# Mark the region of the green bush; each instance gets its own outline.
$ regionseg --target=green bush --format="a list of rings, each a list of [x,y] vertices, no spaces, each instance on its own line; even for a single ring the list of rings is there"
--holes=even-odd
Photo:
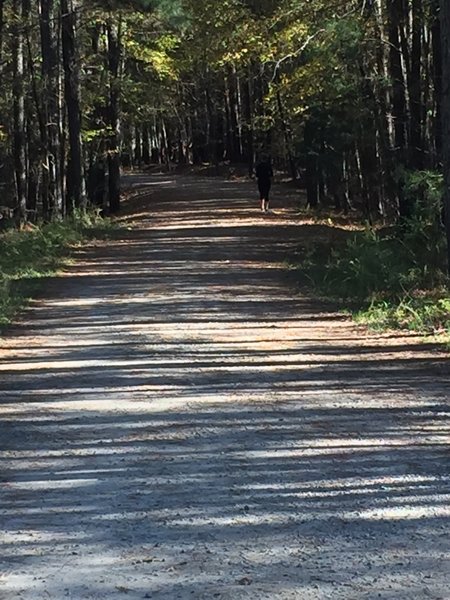
[[[404,174],[404,187],[403,192],[413,207],[412,217],[406,222],[389,230],[379,231],[369,228],[362,232],[355,233],[345,245],[329,249],[328,253],[322,248],[317,248],[309,254],[301,269],[320,290],[338,297],[371,300],[378,295],[385,295],[389,297],[403,297],[406,293],[443,286],[446,279],[446,241],[441,221],[442,175],[431,172],[422,171]]]
[[[0,326],[8,323],[16,312],[26,301],[36,288],[36,280],[54,274],[62,265],[69,255],[70,248],[90,238],[106,235],[115,226],[110,220],[101,218],[97,212],[79,211],[64,220],[36,226],[31,226],[25,230],[9,230],[0,236]]]
[[[383,327],[405,327],[423,331],[448,329],[450,320],[449,310],[450,300],[445,288],[448,283],[446,260],[446,242],[441,220],[442,177],[436,173],[419,172],[406,175],[404,191],[413,206],[413,215],[408,221],[389,229],[377,231],[371,228],[353,234],[346,243],[334,247],[322,245],[309,251],[298,268],[303,275],[311,282],[315,290],[327,296],[342,299],[348,304],[366,307],[359,317],[372,325]]]
[[[356,313],[356,320],[366,324],[377,330],[394,329],[405,329],[427,333],[434,333],[439,332],[450,335],[450,297],[446,295],[438,298],[434,293],[433,295],[419,297],[405,297],[399,302],[379,301],[373,303],[366,309]]]
[[[444,271],[445,257],[445,243],[438,243],[427,230],[418,227],[403,234],[397,230],[386,235],[369,229],[364,232],[355,233],[345,245],[330,249],[328,255],[324,256],[324,248],[311,251],[299,269],[313,282],[315,287],[325,294],[346,299],[353,298],[360,301],[370,301],[379,296],[402,297],[407,293],[412,293],[417,290],[430,289],[443,285],[446,279]]]
[[[441,217],[442,203],[442,199],[444,188],[444,181],[441,173],[430,171],[406,171],[403,176],[404,184],[403,192],[406,198],[411,204],[413,208],[412,219],[414,221],[439,224]]]

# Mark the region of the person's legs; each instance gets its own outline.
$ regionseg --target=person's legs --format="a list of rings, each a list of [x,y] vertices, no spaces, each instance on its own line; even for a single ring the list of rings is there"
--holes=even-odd
[[[261,206],[261,211],[265,212],[265,192],[263,183],[259,181],[258,183],[258,187],[260,196]]]
[[[270,188],[271,186],[270,181],[259,181],[258,186],[260,194],[261,205],[261,209],[263,212],[267,212],[269,208],[269,196]]]
[[[266,213],[269,209],[269,197],[271,186],[270,182],[268,182],[268,183],[265,190],[265,203],[264,210]]]

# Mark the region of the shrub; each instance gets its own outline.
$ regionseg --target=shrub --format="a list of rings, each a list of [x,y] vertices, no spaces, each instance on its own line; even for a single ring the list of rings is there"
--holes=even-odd
[[[114,225],[110,220],[101,218],[97,212],[77,211],[67,219],[37,226],[29,226],[25,231],[10,230],[0,236],[0,324],[8,323],[16,312],[26,301],[27,297],[31,295],[35,289],[35,280],[54,274],[67,258],[71,248],[87,239],[101,235],[108,234]]]
[[[404,192],[413,202],[414,210],[411,219],[389,229],[377,230],[370,228],[355,233],[345,244],[333,247],[323,245],[309,251],[299,267],[300,272],[306,276],[316,290],[329,297],[339,298],[365,308],[358,316],[373,326],[385,327],[404,327],[422,331],[448,330],[450,321],[450,298],[444,287],[448,284],[446,262],[446,242],[441,220],[442,176],[428,172],[419,172],[406,175]]]

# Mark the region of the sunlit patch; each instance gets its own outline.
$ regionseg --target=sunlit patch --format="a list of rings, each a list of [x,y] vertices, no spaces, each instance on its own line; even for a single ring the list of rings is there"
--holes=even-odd
[[[392,598],[422,585],[426,568],[435,581],[448,581],[447,555],[450,496],[448,461],[450,430],[448,355],[407,334],[375,334],[354,326],[347,317],[295,291],[287,292],[286,256],[299,244],[327,238],[327,225],[307,224],[296,212],[299,191],[294,189],[288,203],[280,194],[271,215],[259,215],[254,186],[181,179],[166,175],[150,181],[146,194],[124,203],[126,227],[109,241],[77,251],[78,260],[38,298],[8,338],[1,341],[0,409],[2,413],[0,511],[5,531],[0,543],[6,576],[2,588],[14,599],[29,589],[28,598],[147,597],[223,597],[277,598],[284,589],[287,597],[347,596],[345,582]],[[398,587],[383,587],[384,577]]]
[[[439,484],[450,483],[450,475],[439,477],[435,476],[417,475],[412,474],[403,476],[359,476],[327,480],[317,479],[301,485],[305,490],[305,493],[322,493],[317,491],[317,488],[328,490],[323,494],[329,494],[354,492],[358,490],[363,491],[371,490],[378,491],[381,489],[404,490],[410,490],[413,484],[418,484],[425,489],[429,488],[434,484]],[[279,482],[272,483],[251,483],[240,486],[240,489],[250,491],[262,491],[271,490],[276,491],[295,490],[299,488],[299,483]]]
[[[86,537],[82,532],[78,533],[72,532],[69,537],[66,532],[48,531],[40,529],[27,528],[26,531],[10,531],[8,530],[2,531],[2,545],[13,544],[23,542],[27,543],[31,542],[36,544],[43,543],[55,544],[56,543],[77,543],[85,541]],[[29,514],[33,514],[32,509]]]
[[[8,489],[26,490],[31,492],[33,491],[57,489],[69,489],[80,488],[91,485],[98,480],[96,476],[91,479],[71,479],[57,480],[51,479],[51,480],[15,481],[8,484]]]

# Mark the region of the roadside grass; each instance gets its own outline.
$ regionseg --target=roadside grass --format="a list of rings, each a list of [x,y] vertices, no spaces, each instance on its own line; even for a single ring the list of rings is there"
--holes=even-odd
[[[357,321],[378,330],[405,329],[428,335],[438,334],[440,340],[450,343],[450,282],[447,275],[445,234],[441,221],[443,182],[442,174],[430,171],[399,172],[404,182],[403,192],[412,209],[411,217],[401,225],[384,228],[367,227],[364,231],[353,232],[342,242],[331,241],[306,248],[295,267],[302,279],[321,295],[341,301],[343,308],[348,309]]]
[[[344,243],[321,244],[306,248],[294,266],[302,281],[322,296],[338,300],[344,309],[349,310],[357,321],[377,330],[406,329],[428,335],[437,333],[450,341],[450,294],[445,267],[445,242],[439,226],[431,226],[421,222],[410,222],[407,227],[379,231],[369,228],[362,232],[353,232]]]
[[[93,239],[103,239],[110,236],[117,226],[111,220],[100,217],[98,212],[77,211],[70,218],[46,224],[28,226],[23,230],[9,230],[0,235],[0,328],[8,325],[20,309],[24,307],[40,288],[43,279],[56,274],[61,267],[69,261],[71,248]]]
[[[436,291],[420,296],[406,296],[397,302],[387,301],[380,301],[372,303],[369,307],[355,313],[355,320],[368,325],[372,328],[381,331],[388,329],[406,329],[427,334],[440,334],[447,337],[446,341],[450,343],[450,295],[444,291]]]

